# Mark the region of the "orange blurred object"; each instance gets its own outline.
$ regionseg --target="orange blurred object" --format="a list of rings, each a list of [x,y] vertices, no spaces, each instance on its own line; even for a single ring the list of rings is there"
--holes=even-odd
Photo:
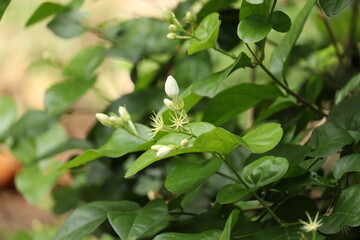
[[[0,189],[13,185],[14,175],[15,177],[16,172],[20,170],[22,166],[22,164],[8,151],[0,148]]]

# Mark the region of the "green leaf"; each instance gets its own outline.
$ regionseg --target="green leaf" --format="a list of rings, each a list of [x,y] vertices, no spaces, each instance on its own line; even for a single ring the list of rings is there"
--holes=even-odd
[[[149,140],[142,138],[149,136],[138,137],[134,135],[123,129],[116,129],[108,141],[98,149],[88,149],[83,153],[72,160],[64,164],[59,170],[63,170],[76,167],[84,164],[95,159],[105,156],[109,157],[116,158],[120,157],[130,152],[143,150],[147,149],[152,142]],[[139,133],[144,133],[149,129],[145,126],[137,124],[136,123],[136,127]]]
[[[39,6],[28,20],[26,23],[26,27],[27,27],[43,20],[50,16],[63,11],[67,8],[59,4],[50,2],[46,2],[44,3],[43,3]]]
[[[309,172],[307,173],[297,177],[284,179],[279,183],[276,185],[277,189],[280,189],[285,191],[296,190],[304,186],[320,186],[333,188],[333,187],[337,186],[331,182],[330,179],[322,177],[317,174],[313,172]]]
[[[259,103],[263,100],[268,99],[274,99],[282,95],[282,94],[278,88],[273,86],[267,85],[260,85],[249,83],[244,83],[223,91],[216,95],[214,99],[210,100],[205,110],[204,117],[204,121],[210,122],[218,126],[223,124],[232,119],[237,115],[242,112],[243,112]]]
[[[238,184],[228,184],[224,186],[223,186],[217,194],[216,201],[221,204],[228,204],[239,200],[247,195],[252,192],[256,191],[256,189],[247,189],[243,186]]]
[[[265,18],[259,15],[251,15],[239,22],[237,33],[239,38],[245,42],[247,43],[251,43],[258,42],[266,37],[270,31],[272,27],[272,25],[270,22],[266,22]]]
[[[288,169],[289,165],[288,161],[284,158],[280,157],[269,156],[265,156],[247,165],[243,170],[241,174],[243,180],[247,183],[250,188],[256,188],[264,186],[279,180],[284,176]]]
[[[322,9],[323,9],[327,16],[331,17],[337,14],[343,9],[350,3],[350,0],[319,0],[320,5]]]
[[[121,239],[126,240],[135,240],[137,239],[160,223],[164,221],[168,213],[168,209],[166,205],[163,200],[158,199],[148,203],[147,205],[142,208],[135,211],[129,212],[130,211],[124,212],[119,211],[115,212],[109,212],[108,215],[109,220],[112,226]]]
[[[141,207],[137,203],[128,201],[119,201],[117,202],[93,202],[82,206],[78,208],[68,217],[55,236],[53,240],[77,240],[81,239],[89,234],[95,230],[107,217],[107,212],[109,211],[130,212],[135,211]]]
[[[232,72],[238,68],[245,67],[249,67],[252,65],[251,60],[245,53],[241,52],[240,54],[234,62],[233,64],[232,64],[228,67],[201,80],[194,83],[191,88],[193,93],[195,93],[198,95],[203,96],[214,97],[220,87],[224,81]]]
[[[328,119],[328,121],[332,122],[345,129],[349,131],[359,131],[360,127],[360,94],[358,94],[346,100],[345,100],[331,110]]]
[[[335,100],[335,104],[338,104],[353,92],[355,92],[359,90],[360,88],[360,74],[357,74],[349,80],[349,81],[342,89],[337,92],[336,91]]]
[[[135,160],[125,174],[125,179],[135,174],[146,167],[155,162],[169,157],[185,153],[194,152],[204,152],[204,150],[193,147],[194,139],[191,139],[188,146],[184,148],[180,148],[176,150],[171,152],[168,156],[162,158],[156,157],[156,152],[152,150],[148,150]],[[180,133],[170,133],[159,139],[156,144],[170,145],[169,144],[177,145],[185,138],[189,138],[189,135]],[[191,124],[192,130],[195,135],[201,135],[201,134],[209,131],[215,127],[211,124],[203,122],[195,122]]]
[[[272,28],[276,31],[284,33],[288,31],[290,31],[289,30],[291,26],[291,20],[287,14],[281,11],[274,11],[271,16],[271,18]]]
[[[94,70],[103,62],[105,55],[104,48],[101,46],[94,46],[96,47],[91,47],[83,50],[79,53],[73,58],[70,61],[65,67],[63,71],[63,74],[67,76],[87,80],[85,79],[90,79],[92,75]]]
[[[208,231],[200,233],[192,233],[194,234],[186,233],[163,233],[156,236],[153,240],[196,240],[194,239],[203,240],[219,240],[219,238],[222,232],[218,230],[212,230]]]
[[[346,227],[356,227],[360,225],[360,207],[359,209],[360,201],[360,185],[356,184],[349,187],[341,191],[341,193],[337,197],[335,201],[334,208],[331,215],[323,218],[323,225],[319,229],[320,232],[327,234],[334,234],[339,232]]]
[[[77,139],[71,139],[53,148],[47,150],[46,152],[39,156],[39,160],[40,159],[51,157],[59,153],[65,152],[65,151],[73,149],[88,149],[92,147],[92,145],[89,141],[85,140]]]
[[[323,82],[322,78],[318,77],[312,77],[308,82],[306,86],[306,95],[305,93],[306,98],[310,100],[310,102],[315,103],[317,99],[323,88]]]
[[[189,161],[185,159],[175,159],[172,163],[172,167],[166,178],[165,186],[169,191],[179,195],[183,193],[189,192],[204,182],[220,168],[223,162],[217,158],[212,158],[214,159],[206,160],[196,159]]]
[[[46,92],[44,102],[47,113],[51,116],[55,116],[63,112],[85,93],[89,89],[90,89],[95,82],[97,78],[93,78],[86,81],[82,81],[82,79],[71,79],[67,81],[56,84],[50,87]]]
[[[288,59],[290,53],[298,38],[302,31],[304,25],[310,12],[317,1],[318,0],[308,0],[302,9],[297,16],[290,29],[286,34],[282,40],[272,53],[270,61],[270,69],[273,74],[277,77],[282,79],[285,70],[285,66]]]
[[[4,0],[0,1],[0,20],[2,19],[3,15],[4,14],[6,9],[10,3],[12,1],[10,0]]]
[[[236,147],[239,145],[239,141],[237,139],[238,136],[235,135],[222,128],[217,127],[208,132],[202,134],[197,137],[194,143],[194,147],[201,149],[202,149],[206,152],[215,153],[219,153],[226,154],[230,152]]]
[[[188,49],[188,54],[190,55],[203,50],[205,49],[212,48],[216,46],[216,42],[218,37],[219,29],[221,22],[219,19],[219,14],[217,13],[212,13],[203,19],[195,31],[194,34],[196,38],[192,38],[191,40],[191,44]]]
[[[0,96],[0,107],[1,111],[0,118],[0,137],[1,139],[1,135],[5,133],[8,130],[15,120],[16,114],[16,106],[14,102],[9,98],[5,96]]]
[[[25,167],[18,172],[15,179],[16,189],[24,196],[26,200],[32,203],[38,203],[44,200],[45,195],[49,193],[54,185],[56,184],[59,177],[60,173],[56,173],[52,172],[61,164],[58,160],[54,159],[45,159],[43,160]]]
[[[350,154],[352,155],[348,155],[337,160],[334,166],[333,167],[333,174],[335,178],[340,179],[345,173],[350,172],[360,172],[360,154]]]
[[[268,123],[259,127],[248,133],[242,137],[243,141],[247,144],[243,146],[250,150],[250,151],[254,153],[261,153],[266,152],[274,148],[280,141],[282,137],[283,133],[283,131],[280,124],[272,123]]]
[[[344,146],[353,143],[353,138],[347,131],[342,128],[331,122],[328,122],[323,125],[318,127],[313,131],[309,144],[314,150],[306,155],[313,157],[318,157],[329,156],[335,153],[339,150]]]
[[[81,21],[85,18],[84,14],[79,12],[75,10],[68,10],[70,11],[65,11],[60,13],[47,25],[50,30],[55,34],[60,37],[65,39],[69,39],[80,35],[86,32],[88,30],[83,26],[81,25]]]
[[[229,240],[231,236],[231,231],[238,220],[239,219],[239,215],[240,211],[238,209],[234,209],[231,213],[226,222],[223,232],[220,237],[219,240]]]
[[[251,15],[259,15],[265,17],[268,13],[269,5],[270,4],[264,1],[263,2],[262,4],[252,4],[247,1],[242,1],[239,14],[239,20],[241,21],[245,19],[247,17]]]

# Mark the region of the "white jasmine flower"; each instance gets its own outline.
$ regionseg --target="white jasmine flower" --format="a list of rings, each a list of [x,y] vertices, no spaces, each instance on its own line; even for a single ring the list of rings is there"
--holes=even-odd
[[[175,79],[170,75],[169,75],[165,83],[165,91],[168,96],[172,98],[176,98],[179,93],[179,88],[177,83]]]
[[[181,113],[179,114],[175,112],[175,114],[174,115],[170,114],[171,118],[170,119],[173,123],[174,124],[169,127],[175,128],[177,130],[181,128],[185,125],[189,123],[188,122],[187,116],[185,111],[181,111]]]
[[[164,122],[162,116],[159,116],[154,113],[155,114],[150,117],[152,122],[151,121],[152,130],[151,128],[152,133],[152,137],[155,137],[156,134],[164,128]]]
[[[152,145],[151,148],[152,150],[157,151],[162,147],[165,145]]]
[[[163,146],[157,151],[156,156],[162,158],[162,157],[166,157],[172,150],[173,149],[168,146]]]
[[[105,114],[101,113],[96,113],[95,115],[98,120],[102,125],[111,127],[112,125],[112,123],[109,116]]]
[[[187,147],[189,142],[188,139],[184,139],[180,142],[180,146],[183,147]]]
[[[317,230],[322,224],[322,220],[319,220],[318,222],[318,217],[319,213],[318,211],[315,217],[314,222],[311,218],[308,212],[306,212],[306,215],[309,221],[309,223],[304,221],[300,219],[298,220],[304,225],[300,228],[303,230],[307,232],[312,232]]]
[[[173,101],[169,100],[170,99],[165,98],[163,101],[166,106],[170,109],[173,109],[174,105]]]

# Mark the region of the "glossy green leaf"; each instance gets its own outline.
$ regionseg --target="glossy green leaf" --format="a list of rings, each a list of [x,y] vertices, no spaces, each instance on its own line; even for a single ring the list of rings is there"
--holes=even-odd
[[[153,240],[196,240],[194,239],[203,240],[219,240],[220,234],[221,236],[221,231],[217,230],[212,230],[208,231],[199,233],[192,233],[194,234],[188,233],[163,233],[156,236]]]
[[[63,11],[66,9],[64,6],[56,3],[50,2],[44,2],[39,6],[31,16],[26,23],[26,27],[27,27],[43,20],[50,16]]]
[[[189,192],[204,182],[220,168],[223,162],[217,158],[212,159],[208,160],[195,159],[191,161],[184,159],[177,159],[172,162],[172,167],[166,178],[165,187],[171,192],[178,194]]]
[[[271,30],[272,26],[273,25],[269,22],[265,22],[267,21],[261,16],[257,15],[251,15],[240,21],[240,22],[238,26],[238,32],[237,30],[238,37],[242,40],[247,43],[253,43],[258,42],[266,37]]]
[[[26,200],[32,203],[38,203],[44,199],[45,195],[49,193],[54,185],[56,184],[59,177],[60,173],[54,173],[55,169],[60,165],[59,161],[55,159],[45,159],[43,160],[25,167],[16,175],[15,182],[17,190],[24,196]]]
[[[251,59],[244,53],[242,52],[233,63],[228,67],[201,80],[194,83],[191,88],[192,92],[196,93],[198,95],[203,96],[214,97],[218,91],[218,90],[222,84],[231,73],[238,68],[245,67],[250,67],[252,63],[251,64]]]
[[[243,186],[238,184],[228,184],[224,186],[223,186],[218,193],[216,199],[217,202],[221,204],[228,204],[237,201],[246,196],[250,193],[255,191],[257,189],[247,189]]]
[[[349,80],[349,82],[340,90],[336,92],[335,99],[335,104],[338,104],[353,92],[359,91],[357,90],[360,89],[360,74],[357,74]]]
[[[216,46],[216,42],[218,37],[219,29],[221,22],[219,19],[219,14],[217,13],[212,13],[203,19],[195,31],[194,34],[196,38],[192,38],[191,40],[191,44],[188,49],[188,54],[190,55],[203,50],[205,49],[212,48]]]
[[[253,153],[261,153],[266,152],[274,148],[280,141],[282,137],[283,133],[283,131],[280,124],[272,123],[267,123],[253,130],[242,137],[243,141],[245,141],[246,145],[243,145]]]
[[[273,104],[267,109],[258,116],[254,121],[253,125],[255,125],[259,124],[273,115],[286,109],[296,106],[296,104],[294,101],[290,101],[286,100],[282,101],[282,100],[278,98],[279,99],[275,100]]]
[[[360,94],[356,95],[355,95],[350,98],[345,100],[331,110],[328,119],[328,121],[332,122],[345,129],[349,131],[359,131],[360,127]]]
[[[204,121],[210,122],[215,125],[219,126],[234,118],[238,114],[245,111],[259,103],[263,100],[268,99],[274,99],[282,95],[282,94],[278,88],[273,86],[267,85],[261,85],[249,83],[244,83],[225,90],[216,95],[208,104],[205,110],[204,117]]]
[[[320,5],[322,9],[323,9],[327,16],[333,16],[337,14],[343,9],[350,3],[350,0],[319,0]]]
[[[2,0],[0,3],[0,21],[2,18],[4,13],[11,1],[12,0]]]
[[[238,220],[239,219],[239,215],[240,211],[238,209],[234,209],[229,216],[226,222],[223,232],[220,237],[219,240],[229,240],[231,236],[231,231]]]
[[[140,137],[134,135],[123,129],[118,129],[114,131],[114,132],[108,141],[98,149],[89,149],[80,155],[68,162],[63,165],[59,170],[63,170],[76,167],[84,164],[95,159],[105,156],[109,157],[116,158],[120,157],[130,152],[144,150],[148,149],[151,145],[151,140],[146,138],[150,137],[146,134],[150,129],[142,125],[136,124],[136,127],[140,135]]]
[[[323,125],[318,127],[313,131],[309,144],[315,151],[309,153],[308,156],[316,157],[327,156],[333,154],[339,150],[344,146],[353,143],[353,138],[347,131],[332,122],[328,122]]]
[[[194,140],[195,139],[191,139],[188,146],[184,148],[180,148],[172,152],[167,156],[162,158],[156,157],[156,151],[148,150],[135,160],[125,174],[125,178],[129,177],[135,174],[146,167],[155,162],[169,157],[185,153],[196,152],[204,152],[204,149],[200,149],[193,146]],[[162,144],[166,145],[170,144],[177,145],[185,138],[189,138],[189,135],[180,133],[170,133],[159,139],[156,144]],[[195,122],[191,124],[192,130],[194,134],[198,136],[213,129],[214,127],[213,125],[208,123],[202,122]]]
[[[55,116],[63,112],[84,94],[90,89],[95,82],[97,78],[93,78],[86,81],[83,81],[79,79],[72,79],[65,82],[62,82],[54,85],[47,90],[45,94],[45,106],[47,113],[51,116]]]
[[[16,114],[16,106],[14,102],[9,98],[5,96],[0,96],[0,107],[1,111],[0,118],[0,137],[1,139],[1,135],[5,133],[8,130],[15,120]]]
[[[200,21],[206,17],[208,15],[214,12],[220,12],[221,10],[226,8],[232,5],[237,0],[228,0],[222,1],[214,0],[210,0],[205,3],[204,4],[199,12],[198,14],[197,12],[197,20]]]
[[[217,127],[208,132],[202,134],[197,137],[194,143],[194,147],[201,149],[203,149],[205,152],[216,153],[226,154],[230,152],[236,147],[240,144],[238,140],[237,136],[226,130],[222,128]]]
[[[92,76],[95,69],[103,62],[105,55],[105,51],[103,47],[101,46],[96,46],[94,47],[86,48],[79,53],[73,58],[70,61],[65,67],[63,71],[63,74],[70,77],[87,80],[87,79],[91,79],[91,75]]]
[[[284,176],[288,169],[289,165],[288,161],[284,158],[280,157],[269,156],[265,156],[247,165],[243,170],[241,174],[243,180],[247,183],[250,188],[256,188],[264,186],[279,180]]]
[[[88,149],[92,147],[92,145],[89,141],[85,140],[77,139],[70,139],[63,143],[62,143],[55,147],[49,149],[48,147],[47,150],[47,151],[41,154],[39,158],[39,159],[46,158],[56,155],[56,154],[64,152],[68,150],[75,149]]]
[[[345,173],[350,172],[360,172],[360,154],[352,154],[339,158],[341,159],[338,159],[333,167],[333,174],[335,178],[340,179]]]
[[[288,59],[289,55],[302,31],[304,25],[310,12],[314,6],[317,0],[308,0],[303,7],[299,13],[291,26],[290,30],[286,34],[282,40],[272,53],[270,61],[270,69],[273,74],[278,77],[282,79],[285,70],[285,66]]]
[[[311,172],[309,172],[299,176],[291,178],[285,178],[285,174],[284,179],[277,183],[277,189],[280,189],[285,191],[296,190],[304,186],[320,186],[334,188],[336,185],[330,181],[330,179],[319,176],[317,173]]]
[[[55,236],[53,240],[77,240],[81,239],[86,236],[92,232],[107,218],[107,214],[109,211],[130,212],[135,211],[141,207],[137,203],[128,201],[119,201],[117,202],[93,202],[82,206],[78,208],[68,217]]]
[[[111,224],[114,229],[121,239],[126,240],[135,240],[140,238],[144,234],[153,228],[157,225],[164,221],[167,216],[168,212],[167,206],[163,200],[158,199],[148,203],[147,205],[142,208],[132,212],[112,211],[108,213],[108,217]]]
[[[54,119],[50,118],[45,112],[41,111],[28,111],[14,124],[5,132],[3,137],[11,136],[16,138],[21,137],[23,138],[37,135],[43,132],[49,128],[54,124]]]
[[[239,14],[239,20],[241,21],[245,19],[247,17],[251,15],[259,15],[265,17],[268,13],[268,11],[269,3],[265,1],[264,0],[262,4],[252,4],[247,1],[242,1]]]
[[[50,30],[55,34],[60,37],[65,39],[69,39],[80,35],[86,32],[87,30],[83,25],[82,27],[81,22],[85,17],[85,15],[75,10],[68,10],[70,11],[65,11],[60,13],[47,25]]]
[[[306,98],[310,100],[310,102],[315,103],[317,99],[323,88],[323,82],[322,78],[315,76],[309,80],[306,86],[306,90],[305,94]]]
[[[337,233],[346,227],[356,227],[360,225],[360,208],[358,207],[360,204],[360,185],[356,184],[349,187],[341,191],[341,192],[337,197],[335,201],[334,208],[330,216],[323,218],[323,225],[319,229],[320,232],[328,234],[332,234]]]
[[[290,31],[289,30],[291,26],[291,20],[287,14],[281,11],[274,11],[271,16],[271,18],[272,28],[276,31],[284,33],[288,31]]]

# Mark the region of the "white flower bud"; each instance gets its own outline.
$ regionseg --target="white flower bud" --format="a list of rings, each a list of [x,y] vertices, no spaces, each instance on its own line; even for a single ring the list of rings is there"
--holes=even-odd
[[[171,148],[167,146],[163,146],[157,151],[156,156],[160,158],[165,157],[171,152],[172,148]]]
[[[175,14],[169,9],[168,8],[164,8],[163,11],[163,19],[168,22],[171,23],[173,23],[175,18],[176,18]]]
[[[189,142],[188,139],[184,139],[180,142],[180,146],[183,147],[187,147]]]
[[[152,145],[151,148],[152,150],[157,151],[162,147],[165,145]]]
[[[111,127],[112,126],[112,122],[110,121],[110,117],[108,115],[101,113],[96,113],[95,115],[98,120],[102,125]]]
[[[178,31],[178,27],[174,24],[170,24],[168,28],[170,32],[173,32],[174,33]]]
[[[122,126],[123,124],[123,120],[119,117],[114,116],[110,116],[109,119],[109,120],[115,128],[118,128]]]
[[[172,32],[173,33],[169,33],[165,36],[170,40],[174,40],[177,39],[177,34]]]
[[[163,101],[166,106],[170,109],[172,109],[174,105],[173,101],[172,101],[168,99],[166,97]]]
[[[190,11],[189,10],[186,14],[186,20],[191,23],[195,21],[195,15]]]
[[[126,123],[129,119],[130,121],[130,116],[128,112],[125,107],[121,106],[120,105],[118,111],[120,115],[123,119]]]
[[[169,75],[165,83],[165,91],[168,96],[172,98],[176,98],[179,93],[179,88],[177,83],[175,79],[170,75]]]

